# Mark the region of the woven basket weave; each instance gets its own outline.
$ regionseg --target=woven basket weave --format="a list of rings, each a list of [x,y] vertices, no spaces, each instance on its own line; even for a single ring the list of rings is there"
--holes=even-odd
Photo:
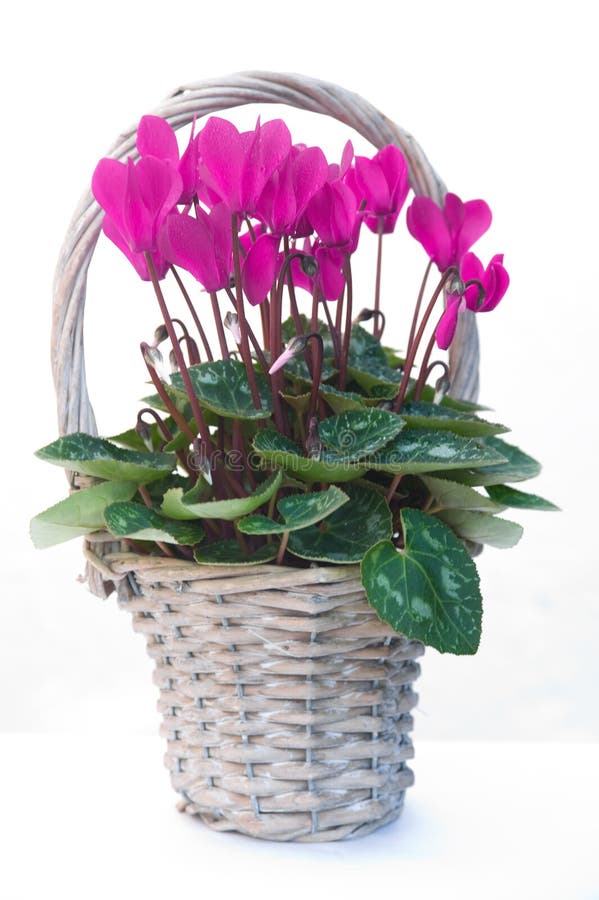
[[[167,751],[165,761],[184,810],[199,815],[210,827],[273,840],[324,841],[360,836],[398,817],[413,775],[405,763],[412,755],[410,711],[417,700],[411,686],[418,674],[423,645],[391,631],[367,603],[356,566],[324,566],[305,569],[264,565],[246,569],[215,567],[127,553],[107,535],[98,534],[85,541],[88,585],[100,597],[117,588],[119,602],[132,613],[135,629],[144,634],[156,671]],[[180,87],[155,111],[177,128],[198,117],[248,103],[281,103],[332,116],[356,130],[376,146],[398,143],[409,161],[412,188],[440,202],[446,190],[414,139],[359,97],[339,87],[297,75],[252,72]],[[61,434],[77,431],[97,432],[86,385],[83,343],[83,321],[87,271],[101,227],[102,213],[88,191],[76,210],[59,258],[54,296],[52,358]],[[462,320],[450,360],[452,394],[474,400],[477,391],[478,341],[473,315]],[[135,155],[135,126],[123,133],[108,154],[121,160]],[[86,481],[71,475],[74,490]]]

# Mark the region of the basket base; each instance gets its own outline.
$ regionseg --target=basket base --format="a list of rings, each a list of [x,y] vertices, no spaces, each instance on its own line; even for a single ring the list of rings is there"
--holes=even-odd
[[[377,802],[372,800],[361,808],[353,806],[347,810],[346,818],[352,820],[329,827],[322,827],[319,821],[323,814],[313,817],[309,824],[290,821],[288,830],[282,830],[280,816],[276,817],[276,823],[268,821],[268,815],[254,817],[244,816],[236,823],[228,816],[200,811],[196,805],[183,799],[177,806],[178,810],[195,817],[212,830],[220,832],[233,832],[257,839],[278,842],[296,842],[319,843],[356,839],[367,835],[397,820],[403,809],[405,792],[402,792],[394,807],[384,812],[380,809],[380,816],[365,821],[366,806]],[[344,817],[339,815],[340,810],[336,810],[337,820]],[[296,815],[290,814],[291,819],[298,819]],[[406,768],[405,772],[412,774],[410,770]]]

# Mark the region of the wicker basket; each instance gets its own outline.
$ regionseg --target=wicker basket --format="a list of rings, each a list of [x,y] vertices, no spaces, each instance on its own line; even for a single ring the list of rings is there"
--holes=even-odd
[[[116,587],[120,603],[132,613],[135,629],[144,633],[154,662],[168,749],[165,760],[184,810],[200,816],[210,827],[273,840],[324,841],[360,836],[398,817],[413,775],[405,763],[412,755],[410,711],[417,699],[410,686],[418,674],[423,645],[390,631],[367,603],[356,566],[323,566],[304,569],[263,565],[250,569],[198,566],[194,563],[129,554],[107,536],[98,535],[84,543],[91,591],[105,597]],[[301,76],[251,73],[180,87],[155,112],[179,128],[194,118],[251,102],[282,103],[333,116],[356,130],[378,147],[397,142],[409,161],[413,188],[440,201],[445,189],[416,142],[362,99],[338,87]],[[87,271],[101,227],[102,213],[88,191],[76,211],[59,259],[55,289],[52,355],[61,433],[97,430],[85,383],[83,320]],[[477,392],[478,344],[473,315],[461,323],[451,359],[453,394],[472,399]],[[135,126],[123,134],[108,154],[120,159],[135,154]]]

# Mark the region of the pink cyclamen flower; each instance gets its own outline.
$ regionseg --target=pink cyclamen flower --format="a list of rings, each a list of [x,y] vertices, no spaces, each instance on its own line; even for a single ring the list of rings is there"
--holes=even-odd
[[[92,178],[92,191],[97,201],[110,218],[130,250],[137,253],[156,250],[158,232],[167,215],[173,210],[181,193],[182,183],[180,176],[168,162],[150,156],[141,159],[135,164],[130,158],[126,164],[110,158],[100,159]]]
[[[423,196],[415,197],[407,212],[407,226],[413,237],[421,243],[431,260],[435,262],[442,273],[451,266],[459,266],[464,255],[471,247],[488,229],[491,223],[492,215],[487,203],[481,199],[464,202],[454,194],[448,192],[442,209],[430,198]]]
[[[256,216],[266,224],[272,233],[264,233],[248,248],[242,271],[243,289],[251,304],[257,305],[265,299],[280,271],[284,258],[280,251],[281,236],[304,237],[313,230],[303,213],[311,197],[325,184],[328,168],[325,156],[320,148],[295,146],[267,182],[256,204]]]
[[[199,175],[207,190],[212,196],[217,195],[225,202],[231,213],[253,214],[258,200],[267,181],[289,152],[291,147],[291,138],[288,128],[282,120],[273,120],[262,125],[259,120],[254,130],[240,133],[231,122],[212,116],[198,135]]]
[[[388,145],[380,150],[371,160],[365,157],[356,157],[354,168],[348,170],[345,180],[354,193],[360,205],[364,204],[364,220],[368,228],[375,233],[381,232],[385,234],[393,232],[397,219],[409,192],[408,165],[400,149],[394,145]]]
[[[210,214],[201,209],[197,210],[197,218],[187,214],[174,213],[165,220],[159,239],[160,250],[168,261],[189,271],[203,286],[209,292],[214,292],[229,286],[232,267],[232,237],[229,210],[221,203],[213,208]]]
[[[503,254],[494,255],[486,269],[474,253],[466,253],[460,267],[460,277],[464,285],[473,280],[479,282],[483,292],[482,298],[478,284],[469,284],[463,294],[448,294],[447,305],[436,329],[436,341],[441,350],[447,349],[454,338],[460,311],[467,309],[475,313],[492,311],[504,296],[509,285],[509,276],[503,265]]]
[[[198,181],[198,152],[197,139],[194,135],[195,127],[195,118],[188,144],[181,157],[175,132],[169,123],[159,116],[147,115],[140,120],[137,132],[136,145],[141,157],[152,156],[167,162],[174,167],[181,177],[182,181],[182,190],[178,202],[187,204],[191,203],[197,191]]]

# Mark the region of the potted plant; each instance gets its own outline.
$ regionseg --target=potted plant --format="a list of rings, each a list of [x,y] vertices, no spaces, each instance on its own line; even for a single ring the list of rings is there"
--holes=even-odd
[[[88,241],[76,230],[75,261],[59,269],[63,280],[86,271],[99,226],[149,284],[162,319],[152,339],[139,345],[152,387],[130,430],[107,438],[97,436],[84,389],[77,426],[62,422],[62,436],[37,454],[71,473],[71,495],[32,520],[32,537],[39,548],[84,535],[92,589],[108,592],[115,586],[156,659],[170,771],[184,808],[216,827],[273,839],[322,840],[361,835],[396,817],[410,782],[412,684],[424,644],[459,655],[475,653],[481,634],[482,603],[474,557],[484,543],[509,548],[520,538],[520,526],[498,515],[508,507],[552,509],[551,503],[510,486],[538,474],[538,464],[501,436],[508,428],[488,420],[464,377],[476,314],[492,311],[510,284],[501,254],[483,264],[471,249],[492,223],[488,204],[444,193],[414,144],[407,141],[409,161],[396,143],[387,140],[373,157],[355,156],[349,141],[339,162],[328,161],[320,148],[297,143],[282,119],[261,122],[245,133],[215,115],[195,124],[186,146],[180,149],[166,110],[146,117],[116,155],[101,159],[92,177],[96,229]],[[408,335],[387,335],[381,285],[383,247],[392,241],[404,203],[409,233],[422,245],[425,269]],[[371,306],[362,309],[353,297],[352,264],[365,229],[377,235],[378,251]],[[171,292],[181,292],[188,311],[187,321],[171,317]],[[267,90],[307,84],[302,78],[273,76]],[[70,371],[59,370],[58,389],[82,385]],[[70,308],[59,276],[59,311]],[[410,199],[410,163],[417,195]]]

